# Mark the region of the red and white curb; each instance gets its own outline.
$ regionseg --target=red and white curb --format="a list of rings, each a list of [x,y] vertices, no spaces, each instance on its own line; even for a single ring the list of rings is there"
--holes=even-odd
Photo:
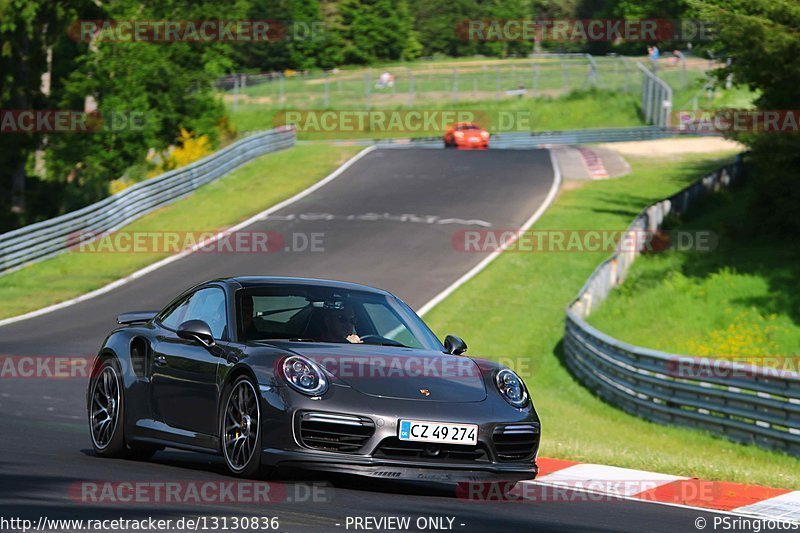
[[[599,155],[595,151],[578,145],[576,148],[580,154],[587,168],[592,179],[607,179],[609,175]]]
[[[639,500],[654,503],[722,512],[771,520],[800,522],[800,491],[718,481],[706,481],[698,479],[602,465],[579,463],[556,459],[538,458],[539,474],[535,480],[521,482],[513,491],[524,500],[526,493],[532,494],[531,499],[566,498],[566,494],[553,492],[546,494],[541,490],[530,490],[532,486],[568,489],[606,497],[611,499]]]

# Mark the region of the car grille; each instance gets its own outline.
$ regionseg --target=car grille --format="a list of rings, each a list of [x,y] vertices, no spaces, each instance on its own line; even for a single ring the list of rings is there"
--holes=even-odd
[[[331,413],[305,412],[300,415],[300,439],[302,444],[307,447],[320,450],[339,452],[358,452],[372,436],[375,430],[375,426],[372,420],[366,417]]]
[[[496,453],[499,461],[517,461],[532,458],[538,446],[539,440],[539,426],[531,424],[517,424],[496,427],[493,434],[493,440]]]
[[[444,444],[407,441],[402,441],[395,437],[391,437],[383,440],[372,455],[377,458],[408,459],[436,462],[489,462],[489,458],[485,448],[481,444],[475,445]]]

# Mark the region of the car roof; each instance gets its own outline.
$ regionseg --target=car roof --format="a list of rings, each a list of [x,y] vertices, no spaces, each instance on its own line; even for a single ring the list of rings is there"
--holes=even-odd
[[[335,280],[299,277],[279,276],[237,276],[233,277],[221,278],[211,281],[218,281],[226,283],[235,283],[239,285],[243,288],[256,288],[265,286],[284,285],[301,285],[318,286],[346,290],[357,290],[388,295],[391,293],[382,289],[354,283]]]

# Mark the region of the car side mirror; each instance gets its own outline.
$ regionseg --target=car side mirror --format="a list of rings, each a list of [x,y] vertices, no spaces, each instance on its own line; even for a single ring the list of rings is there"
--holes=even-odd
[[[461,355],[467,351],[467,345],[464,340],[459,337],[452,335],[447,335],[444,341],[444,346],[447,353],[455,355]]]
[[[183,339],[196,341],[207,348],[213,347],[215,343],[210,327],[207,323],[201,320],[194,319],[183,322],[178,328],[177,333],[178,336]]]

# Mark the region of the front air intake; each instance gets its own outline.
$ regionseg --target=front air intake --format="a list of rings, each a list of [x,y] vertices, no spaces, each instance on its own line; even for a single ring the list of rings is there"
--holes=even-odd
[[[499,426],[495,429],[493,435],[493,441],[498,460],[501,461],[519,461],[528,459],[532,459],[535,452],[538,447],[540,435],[538,426],[533,424],[516,424],[512,425]]]
[[[366,417],[332,413],[310,412],[300,414],[299,431],[300,442],[306,447],[320,450],[347,453],[358,453],[374,433],[375,429],[374,421]]]

